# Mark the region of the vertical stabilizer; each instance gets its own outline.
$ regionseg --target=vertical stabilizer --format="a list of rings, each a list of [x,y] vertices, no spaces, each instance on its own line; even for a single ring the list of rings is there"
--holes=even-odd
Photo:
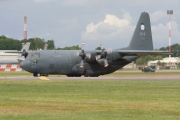
[[[26,50],[24,51],[28,51],[31,43],[29,42],[27,42],[24,46],[23,44],[23,49],[22,47],[21,51]]]
[[[136,27],[130,43],[128,47],[125,49],[134,50],[153,50],[153,45],[152,38],[151,27],[149,14],[146,12],[142,12],[139,19],[138,23]]]
[[[17,57],[20,58],[18,60],[21,62],[22,61],[27,57],[28,53],[27,53],[29,50],[30,44],[32,43],[28,42],[24,45],[23,46],[21,50],[22,53],[20,55],[19,53]],[[25,58],[24,59],[24,57],[25,57]],[[20,59],[21,58],[23,59]]]

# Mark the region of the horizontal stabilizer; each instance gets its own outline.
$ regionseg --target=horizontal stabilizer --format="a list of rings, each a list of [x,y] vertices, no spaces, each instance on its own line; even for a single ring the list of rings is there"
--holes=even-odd
[[[175,53],[167,51],[159,51],[145,50],[118,50],[119,54],[122,54],[127,56],[132,55],[136,55],[140,56],[147,55],[174,55]]]

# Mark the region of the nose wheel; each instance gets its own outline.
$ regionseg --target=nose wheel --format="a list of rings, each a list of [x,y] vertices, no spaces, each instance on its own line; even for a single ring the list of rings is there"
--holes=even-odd
[[[39,77],[42,76],[38,73],[33,73],[33,76],[35,77]]]
[[[36,77],[44,76],[48,77],[50,75],[46,74],[34,73],[33,72],[33,76]]]
[[[39,73],[38,73],[33,73],[34,78],[35,77],[39,77],[43,75]]]

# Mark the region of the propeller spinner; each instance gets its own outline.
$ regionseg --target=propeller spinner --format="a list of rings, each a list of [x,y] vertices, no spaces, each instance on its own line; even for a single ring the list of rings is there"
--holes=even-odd
[[[82,59],[80,63],[80,66],[81,68],[85,66],[83,66],[84,64],[84,59],[86,58],[90,59],[91,58],[91,54],[89,53],[86,54],[84,51],[84,49],[85,43],[82,43],[81,53],[80,51],[79,55]]]
[[[26,58],[28,56],[28,52],[24,49],[23,48],[22,56],[24,56]]]
[[[104,58],[104,67],[108,67],[109,63],[108,65],[107,55],[110,53],[112,53],[112,52],[111,48],[108,52],[104,49],[103,48],[102,43],[100,41],[101,54],[96,56],[96,59],[97,61],[103,58]]]

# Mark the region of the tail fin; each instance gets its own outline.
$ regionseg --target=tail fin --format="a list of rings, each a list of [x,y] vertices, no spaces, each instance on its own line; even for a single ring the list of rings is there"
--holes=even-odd
[[[24,44],[21,46],[23,46],[21,50],[21,53],[18,54],[17,58],[22,58],[22,56],[24,61],[24,59],[23,55],[24,57],[23,53],[24,55],[27,51],[28,52],[31,42],[27,42],[24,46]],[[19,61],[23,61],[21,60],[19,59]]]
[[[138,23],[136,27],[130,43],[128,47],[125,49],[134,50],[153,50],[153,45],[152,38],[151,27],[149,14],[146,12],[142,12],[139,19]]]
[[[24,44],[21,50],[21,51],[26,50],[24,51],[28,51],[31,43],[29,42],[28,41],[25,45]]]
[[[45,43],[44,48],[44,50],[47,50],[48,46],[49,45]]]

